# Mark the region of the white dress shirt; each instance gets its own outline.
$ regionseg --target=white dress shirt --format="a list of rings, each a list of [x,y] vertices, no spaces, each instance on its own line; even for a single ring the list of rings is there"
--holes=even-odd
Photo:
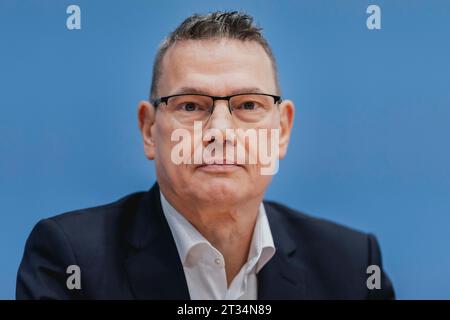
[[[175,241],[176,245],[183,267],[190,295],[191,300],[206,299],[225,299],[229,300],[240,299],[257,300],[257,274],[261,269],[273,256],[275,252],[275,247],[263,203],[260,205],[247,261],[232,281],[228,288],[223,255],[206,240],[192,224],[169,203],[161,192],[161,201],[163,211]]]

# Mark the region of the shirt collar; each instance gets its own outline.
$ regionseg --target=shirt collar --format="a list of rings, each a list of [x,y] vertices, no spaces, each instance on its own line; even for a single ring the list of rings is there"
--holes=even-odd
[[[180,258],[185,267],[188,255],[193,248],[202,245],[206,245],[217,251],[203,235],[181,214],[169,203],[161,192],[161,201],[163,212],[169,225],[177,247]],[[254,229],[247,263],[245,265],[248,273],[256,266],[256,273],[271,259],[275,252],[275,248],[272,235],[266,213],[263,203],[261,203]]]

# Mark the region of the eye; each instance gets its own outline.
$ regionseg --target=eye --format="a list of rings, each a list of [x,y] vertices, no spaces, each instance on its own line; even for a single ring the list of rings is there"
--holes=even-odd
[[[184,111],[193,112],[191,111],[195,111],[199,108],[198,107],[195,103],[191,102],[190,102],[183,104],[181,107],[182,110]]]
[[[248,101],[243,103],[242,108],[246,110],[252,110],[256,108],[257,107],[255,103],[256,102]]]
[[[236,107],[236,109],[248,111],[253,111],[259,108],[259,104],[258,103],[254,101],[249,100],[241,103]]]

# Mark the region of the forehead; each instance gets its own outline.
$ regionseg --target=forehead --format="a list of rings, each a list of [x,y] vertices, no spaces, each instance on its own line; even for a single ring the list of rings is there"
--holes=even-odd
[[[262,46],[254,41],[243,41],[231,39],[215,39],[213,40],[184,40],[176,42],[173,46],[168,49],[162,61],[161,68],[161,75],[159,83],[159,91],[162,96],[179,93],[180,88],[191,87],[210,95],[228,95],[240,91],[244,88],[256,88],[262,92],[276,94],[275,76],[271,60]]]

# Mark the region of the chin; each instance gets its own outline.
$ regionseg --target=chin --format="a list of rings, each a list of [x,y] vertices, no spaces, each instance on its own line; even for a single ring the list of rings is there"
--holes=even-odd
[[[200,191],[195,193],[197,198],[207,202],[226,203],[231,203],[240,200],[246,193],[246,184],[240,180],[222,177],[212,177],[208,179],[204,179],[197,184],[192,184],[191,186],[192,190]]]

